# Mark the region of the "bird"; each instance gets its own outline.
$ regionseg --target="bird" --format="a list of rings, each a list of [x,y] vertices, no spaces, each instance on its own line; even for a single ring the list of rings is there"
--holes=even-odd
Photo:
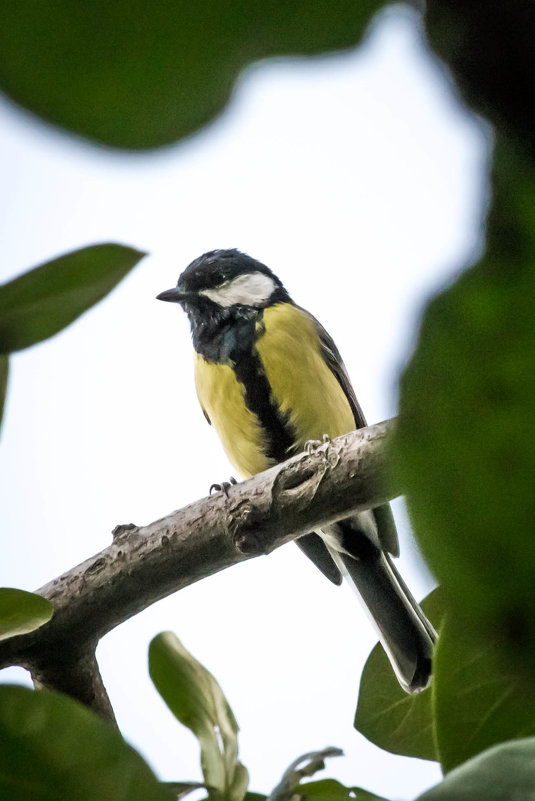
[[[315,317],[294,302],[278,277],[263,263],[236,249],[210,250],[191,262],[181,274],[175,287],[159,294],[156,299],[180,304],[189,319],[194,351],[196,392],[205,417],[215,429],[230,461],[244,480],[304,450],[309,442],[334,438],[367,425],[336,344]],[[433,648],[438,635],[406,585],[392,560],[399,555],[398,537],[390,505],[384,504],[300,537],[295,542],[333,584],[347,580],[365,604],[401,687],[408,693],[420,692],[430,684]]]

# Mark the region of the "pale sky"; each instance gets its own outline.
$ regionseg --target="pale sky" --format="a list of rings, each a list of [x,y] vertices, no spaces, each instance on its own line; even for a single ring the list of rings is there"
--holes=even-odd
[[[0,106],[0,161],[2,280],[73,248],[104,241],[127,243],[151,253],[107,299],[58,336],[13,357],[0,464],[4,495],[0,512],[3,547],[0,584],[33,590],[108,545],[116,523],[145,524],[207,494],[210,484],[227,478],[233,471],[198,407],[193,386],[191,346],[187,321],[177,308],[155,301],[193,258],[212,248],[238,247],[269,265],[279,275],[296,301],[318,317],[337,342],[369,423],[396,414],[396,378],[413,345],[419,312],[428,295],[442,287],[478,250],[485,187],[486,139],[483,127],[461,109],[441,68],[428,56],[413,13],[399,10],[381,15],[361,48],[341,56],[265,62],[251,67],[240,80],[229,108],[213,125],[183,143],[152,154],[128,155],[99,149],[42,125],[4,101]],[[251,790],[269,793],[289,763],[301,753],[331,745],[343,747],[346,756],[330,761],[324,774],[396,799],[411,799],[440,778],[436,764],[389,755],[368,743],[352,726],[361,669],[376,637],[351,591],[332,587],[292,544],[267,557],[253,560],[203,581],[155,605],[107,636],[98,649],[100,668],[124,736],[137,747],[162,779],[200,779],[197,742],[174,719],[152,687],[147,670],[147,647],[154,634],[170,628],[219,680],[240,724],[241,757],[251,773]],[[419,598],[426,594],[433,582],[421,567],[400,500],[394,505],[402,543],[401,571]],[[4,671],[5,680],[24,679],[19,669]]]

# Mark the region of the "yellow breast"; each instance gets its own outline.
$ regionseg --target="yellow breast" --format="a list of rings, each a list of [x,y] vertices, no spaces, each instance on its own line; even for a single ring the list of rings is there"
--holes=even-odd
[[[244,388],[238,381],[231,366],[224,364],[216,364],[209,362],[201,355],[195,353],[195,381],[198,398],[220,438],[228,458],[243,478],[249,477],[268,468],[272,463],[264,454],[265,439],[262,428],[256,416],[246,407]]]
[[[278,304],[264,310],[262,321],[258,325],[258,338],[255,345],[271,390],[271,400],[288,422],[293,435],[294,447],[292,452],[298,452],[309,439],[321,439],[324,433],[333,438],[354,429],[355,423],[351,408],[339,383],[323,359],[320,340],[313,321],[291,304]],[[200,354],[195,354],[195,378],[198,397],[220,438],[228,458],[242,477],[248,477],[268,468],[274,463],[265,454],[267,438],[258,417],[246,407],[244,386],[237,380],[231,365],[210,363]]]
[[[264,334],[257,340],[257,346],[274,398],[283,414],[287,414],[295,433],[295,451],[301,450],[308,439],[321,439],[326,433],[331,439],[355,429],[355,422],[350,405],[339,383],[323,358],[320,339],[314,322],[300,310],[290,304],[278,304],[266,309],[263,314]]]

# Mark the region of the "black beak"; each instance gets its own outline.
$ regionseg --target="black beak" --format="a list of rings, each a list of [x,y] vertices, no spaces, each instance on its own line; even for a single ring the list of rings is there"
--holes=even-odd
[[[174,288],[164,291],[158,295],[156,299],[164,301],[172,302],[176,302],[180,303],[188,299],[190,293],[181,292],[176,286]]]

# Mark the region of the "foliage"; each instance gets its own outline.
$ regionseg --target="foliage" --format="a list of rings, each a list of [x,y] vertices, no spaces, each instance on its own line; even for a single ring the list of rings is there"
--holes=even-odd
[[[31,346],[57,333],[106,296],[145,254],[128,247],[112,244],[104,244],[84,248],[67,254],[39,266],[7,283],[0,286],[0,353],[7,353]]]
[[[501,801],[519,799],[523,801],[535,801],[535,737],[502,744],[482,753],[451,772],[443,782],[421,795],[416,801]]]
[[[437,751],[443,770],[448,771],[495,744],[511,739],[535,734],[535,716],[532,704],[526,701],[523,684],[505,665],[499,663],[493,651],[491,642],[477,639],[458,622],[453,615],[448,614],[442,628],[435,659],[435,681],[432,689],[436,745]]]
[[[430,760],[438,760],[433,729],[433,715],[430,692],[407,694],[401,688],[392,670],[390,663],[382,646],[378,642],[367,660],[361,678],[360,690],[355,719],[355,728],[381,748],[396,754]],[[445,606],[441,591],[435,590],[422,602],[422,607],[437,630],[440,630],[440,625],[445,613]]]
[[[289,3],[279,0],[252,3],[247,0],[227,0],[219,3],[152,0],[95,0],[88,4],[73,0],[19,0],[2,4],[0,14],[0,86],[13,99],[48,120],[98,142],[119,148],[145,148],[168,144],[196,130],[220,112],[229,99],[237,76],[247,64],[271,56],[294,54],[307,55],[351,47],[359,40],[372,14],[383,5],[383,0],[335,0],[327,5],[299,0]]]
[[[125,742],[117,731],[75,702],[64,696],[48,691],[33,691],[23,687],[5,685],[0,687],[0,796],[3,801],[133,801],[170,801],[173,797],[169,790],[159,783],[141,757]]]
[[[53,606],[50,601],[38,595],[18,589],[10,588],[0,588],[0,640],[17,635],[28,633],[41,626],[51,619],[53,612]]]
[[[0,286],[0,425],[2,421],[9,371],[8,354],[41,342],[62,330],[95,304],[105,297],[145,254],[125,246],[114,244],[102,244],[83,248],[64,255],[44,264],[40,265],[7,283]]]
[[[149,648],[149,672],[156,687],[175,717],[195,734],[199,741],[201,749],[201,764],[209,797],[215,801],[222,798],[226,801],[243,801],[248,785],[248,772],[238,760],[238,726],[231,709],[216,680],[184,647],[178,638],[171,632],[163,632],[153,639]]]
[[[265,797],[248,791],[248,772],[238,759],[238,725],[230,707],[219,685],[210,672],[192,656],[172,632],[162,632],[153,639],[149,648],[149,672],[158,691],[176,718],[193,732],[199,741],[201,752],[201,765],[209,800],[214,801],[254,801]],[[358,788],[347,788],[331,779],[302,784],[302,780],[325,768],[325,758],[342,755],[340,749],[331,747],[302,755],[289,766],[269,797],[269,801],[290,801],[298,797],[320,801],[350,801],[358,790],[357,798],[366,801],[378,798]],[[199,788],[199,783],[172,784],[179,796]]]
[[[457,616],[463,616],[476,638],[492,641],[504,660],[510,659],[512,669],[529,678],[535,670],[535,600],[533,592],[533,565],[535,561],[535,543],[531,534],[535,512],[533,477],[535,473],[535,430],[532,423],[535,388],[535,329],[533,321],[535,290],[535,184],[528,164],[518,149],[499,139],[496,149],[493,182],[493,204],[489,215],[486,252],[477,265],[431,303],[425,315],[416,353],[402,380],[398,443],[399,465],[416,534],[432,570],[446,586]]]
[[[8,377],[9,373],[9,360],[7,354],[1,354],[0,357],[0,426],[1,426],[3,415],[7,390]]]
[[[407,497],[417,539],[443,590],[426,601],[440,631],[432,687],[418,696],[406,696],[397,684],[381,650],[373,650],[363,673],[355,726],[377,745],[396,753],[440,761],[447,776],[418,801],[535,798],[535,596],[533,592],[535,497],[535,431],[532,412],[535,393],[535,189],[532,152],[534,111],[531,63],[535,10],[527,0],[495,5],[428,0],[426,18],[431,44],[447,59],[466,99],[496,124],[496,141],[485,251],[479,261],[428,305],[416,349],[401,381],[399,427],[392,460]],[[190,133],[222,110],[241,67],[259,58],[283,53],[310,54],[354,45],[381,0],[339,1],[329,5],[231,0],[217,7],[209,3],[123,1],[81,4],[74,0],[20,0],[4,3],[0,12],[0,85],[14,100],[57,124],[104,144],[129,148],[158,146]],[[115,731],[63,696],[0,686],[0,786],[2,799],[165,799],[199,788],[195,783],[160,784]],[[119,245],[97,245],[60,257],[0,287],[0,412],[6,390],[9,352],[32,345],[61,330],[111,290],[143,254]],[[211,799],[238,801],[262,797],[247,791],[247,772],[237,759],[237,723],[216,681],[170,634],[153,640],[150,656],[151,675],[173,713],[199,737],[207,791]],[[329,780],[302,782],[330,749],[291,765],[271,799],[373,799],[373,794]],[[34,598],[8,593],[0,605],[5,634],[21,633],[44,623],[51,611]],[[518,31],[502,49],[503,31]]]

